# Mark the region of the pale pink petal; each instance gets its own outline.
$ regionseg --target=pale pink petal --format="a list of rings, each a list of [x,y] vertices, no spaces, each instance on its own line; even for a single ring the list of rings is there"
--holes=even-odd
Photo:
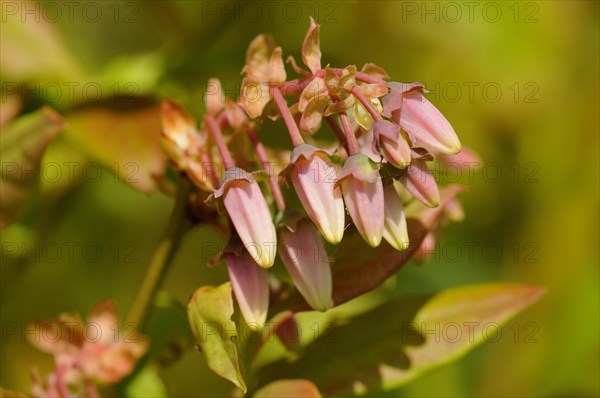
[[[286,228],[281,229],[280,255],[296,287],[311,307],[316,310],[325,311],[331,306],[332,294],[332,282],[331,271],[326,251],[321,238],[313,224],[304,219],[297,223],[294,233]]]
[[[424,160],[414,160],[407,168],[405,173],[400,180],[404,186],[413,196],[424,204],[430,207],[438,207],[440,200],[440,195],[438,187],[434,178]]]
[[[312,17],[310,17],[310,25],[305,37],[302,47],[302,59],[305,65],[308,66],[312,73],[314,74],[321,69],[321,54],[319,42],[319,34],[320,26],[316,23]]]
[[[392,113],[393,118],[398,122],[403,129],[416,138],[417,142],[429,149],[440,153],[455,154],[461,151],[461,144],[454,130],[448,121],[434,105],[419,92],[414,92],[407,95],[404,103],[400,109]]]
[[[384,219],[384,201],[383,188],[381,178],[379,178],[374,182],[368,182],[357,179],[353,177],[348,177],[341,181],[343,196],[346,206],[354,223],[362,237],[370,246],[375,247],[379,246],[383,235]]]
[[[276,233],[271,214],[258,183],[244,180],[235,180],[224,194],[223,201],[226,209],[237,232],[249,253],[260,266],[267,268],[273,265],[275,259],[276,249]]]
[[[225,257],[229,275],[231,281],[234,294],[243,316],[250,328],[256,330],[260,330],[264,326],[267,316],[269,300],[269,294],[268,275],[266,270],[257,266],[252,257],[245,251],[235,254],[227,253]]]
[[[309,160],[301,159],[295,162],[291,170],[290,177],[300,200],[308,215],[328,242],[335,244],[339,243],[343,236],[345,220],[343,200],[340,189],[334,186],[337,175],[336,168],[331,162],[327,162],[317,154],[313,154]]]

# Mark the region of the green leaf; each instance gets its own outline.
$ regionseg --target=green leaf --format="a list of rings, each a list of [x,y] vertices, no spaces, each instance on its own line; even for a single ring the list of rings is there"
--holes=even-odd
[[[126,111],[115,111],[107,108],[91,107],[68,114],[69,127],[65,133],[66,137],[95,160],[115,173],[119,181],[127,184],[143,192],[148,193],[157,189],[157,179],[165,175],[166,161],[160,145],[161,128],[158,111],[154,106],[137,108]]]
[[[218,287],[206,286],[199,288],[193,295],[188,305],[188,318],[194,335],[198,343],[200,350],[210,369],[222,377],[232,382],[246,393],[247,389],[242,374],[238,353],[236,324],[230,319],[234,312],[231,283],[227,282]]]
[[[50,142],[55,139],[65,125],[63,118],[49,107],[45,107],[37,111],[19,118],[3,129],[0,147],[0,154],[2,161],[0,189],[0,229],[5,227],[16,220],[27,203],[27,199],[33,194],[39,185],[40,175],[40,162],[45,151]]]
[[[262,385],[272,380],[299,377],[313,381],[324,394],[359,393],[366,391],[395,388],[434,368],[455,360],[486,340],[495,339],[501,324],[540,298],[544,291],[539,287],[515,284],[491,284],[470,286],[446,290],[431,297],[394,300],[364,314],[337,322],[306,348],[305,355],[290,365],[284,359],[271,364],[260,370],[259,377]]]
[[[290,380],[280,380],[273,382],[262,388],[254,394],[254,398],[320,398],[322,397],[316,386],[311,381],[299,379]]]
[[[135,375],[135,376],[127,385],[125,389],[125,396],[133,398],[135,397],[156,398],[166,398],[168,395],[164,384],[157,372],[157,367],[149,365]]]
[[[29,18],[19,18],[18,14],[24,11],[25,3],[3,3],[2,40],[0,44],[0,53],[12,55],[0,57],[0,65],[3,75],[3,82],[16,82],[29,80],[38,81],[43,78],[52,76],[55,83],[57,77],[72,82],[81,81],[83,74],[79,56],[71,53],[62,37],[57,23],[53,23],[46,19],[33,16]],[[34,13],[40,16],[43,11],[40,5],[28,2],[27,7],[38,8]],[[3,12],[18,11],[10,15]],[[45,56],[50,53],[53,56]]]

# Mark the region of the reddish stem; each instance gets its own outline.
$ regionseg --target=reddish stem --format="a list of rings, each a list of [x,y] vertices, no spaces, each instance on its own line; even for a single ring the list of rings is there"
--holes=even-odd
[[[375,109],[367,98],[365,97],[357,86],[355,86],[351,91],[355,98],[359,100],[363,106],[370,114],[375,121],[378,121],[382,119],[378,112]]]
[[[333,131],[336,135],[341,144],[348,150],[348,146],[344,131],[342,130],[336,120],[331,116],[326,116],[325,119]]]
[[[205,114],[204,119],[208,128],[211,133],[219,151],[223,164],[226,170],[236,166],[227,147],[220,128],[217,122],[213,116],[209,114]]]
[[[268,172],[271,165],[268,159],[268,157],[263,146],[255,132],[251,127],[247,127],[247,133],[250,139],[253,144],[258,158],[262,164],[264,170]],[[284,211],[286,207],[285,199],[284,198],[280,187],[278,183],[276,175],[272,175],[269,179],[271,190],[277,207],[279,211]]]
[[[228,129],[229,127],[229,122],[227,118],[226,112],[225,111],[221,113],[220,113],[218,117],[216,119],[217,123],[222,131],[224,131]]]
[[[387,87],[387,82],[384,80],[362,72],[356,72],[355,77],[356,80],[370,84],[379,84],[386,85]],[[336,69],[336,73],[341,73],[341,68],[338,72]]]
[[[280,87],[276,86],[271,86],[271,92],[275,102],[283,118],[289,132],[292,143],[294,147],[295,147],[304,143],[294,119],[285,100],[281,91]]]
[[[211,180],[212,186],[213,184],[214,189],[218,189],[220,187],[221,183],[215,172],[213,163],[212,163],[208,153],[204,152],[201,155],[200,161],[205,165],[207,174]]]
[[[340,112],[339,115],[343,130],[345,134],[346,139],[348,146],[348,152],[350,156],[351,156],[359,152],[359,149],[357,141],[353,131],[352,130],[347,116],[345,112]]]
[[[315,76],[320,77],[324,77],[324,69],[321,69],[314,74],[316,75],[296,79],[286,82],[281,86],[281,90],[287,95],[293,94],[301,92],[312,79]],[[355,80],[370,84],[378,84],[387,85],[387,82],[384,80],[362,72],[356,72],[355,76]],[[333,68],[334,72],[338,75],[342,74],[342,68]]]

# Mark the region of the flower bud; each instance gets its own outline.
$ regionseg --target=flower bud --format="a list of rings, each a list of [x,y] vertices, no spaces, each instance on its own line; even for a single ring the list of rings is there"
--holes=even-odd
[[[372,150],[375,152],[379,151],[390,164],[400,169],[406,168],[411,159],[411,150],[409,145],[400,132],[400,126],[383,119],[376,122],[373,127],[373,131],[374,135],[373,144],[375,148]]]
[[[393,185],[389,185],[384,188],[384,205],[385,219],[384,224],[383,237],[391,246],[400,251],[408,249],[409,243],[409,239],[405,214],[402,202],[398,193]]]
[[[325,311],[331,306],[332,296],[332,282],[331,271],[324,245],[320,235],[312,223],[301,219],[296,223],[294,232],[285,227],[281,229],[279,250],[281,258],[298,290],[312,308],[319,311]]]
[[[421,94],[425,92],[423,85],[419,83],[407,84],[392,82],[387,84],[391,91],[384,99],[384,109],[383,114],[388,117],[392,117],[401,127],[405,131],[416,139],[417,145],[421,145],[436,152],[451,154],[455,154],[461,151],[461,144],[454,130],[448,121],[436,107]]]
[[[349,157],[346,161],[336,183],[341,185],[344,201],[352,219],[358,231],[366,242],[373,247],[379,246],[383,235],[384,219],[384,200],[382,180],[379,174],[379,166],[373,162],[365,154],[358,153]]]
[[[341,191],[335,185],[337,170],[328,157],[333,153],[303,144],[296,147],[292,153],[290,163],[284,171],[289,177],[307,214],[327,241],[333,244],[339,243],[342,239],[344,231],[345,221],[344,206]]]
[[[438,207],[440,200],[440,195],[438,187],[434,178],[424,160],[418,159],[413,159],[412,163],[407,168],[405,172],[400,179],[400,181],[404,186],[413,196],[424,204],[429,207]]]
[[[258,184],[250,173],[234,167],[226,170],[221,187],[213,193],[215,198],[223,197],[224,206],[242,242],[252,257],[262,267],[267,268],[273,265],[276,253],[276,233],[271,214],[267,204]]]
[[[269,295],[268,274],[266,270],[258,266],[248,252],[239,245],[234,246],[234,248],[226,249],[225,258],[230,279],[235,297],[244,318],[249,327],[254,330],[261,330],[265,323],[267,315],[269,302]]]

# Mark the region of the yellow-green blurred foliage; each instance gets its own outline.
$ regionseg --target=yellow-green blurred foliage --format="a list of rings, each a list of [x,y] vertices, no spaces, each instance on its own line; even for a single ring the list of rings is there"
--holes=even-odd
[[[247,43],[260,32],[272,33],[286,54],[298,55],[310,14],[320,22],[323,63],[341,66],[373,62],[385,68],[394,81],[423,81],[431,92],[429,98],[449,119],[465,145],[478,151],[485,167],[459,179],[471,189],[462,195],[467,220],[451,226],[439,243],[438,254],[424,267],[408,266],[383,288],[388,295],[437,291],[450,286],[489,281],[517,281],[547,286],[547,296],[502,329],[502,335],[474,351],[466,359],[433,373],[385,396],[597,396],[599,392],[599,259],[598,254],[599,154],[599,2],[593,1],[486,2],[380,1],[237,3],[165,0],[132,2],[83,2],[69,13],[64,6],[59,16],[48,2],[40,19],[18,7],[33,7],[33,3],[3,1],[1,30],[2,107],[9,105],[15,92],[23,97],[23,113],[49,103],[69,120],[76,117],[75,110],[93,106],[128,107],[118,99],[127,92],[156,102],[166,95],[180,101],[197,116],[202,113],[202,93],[208,77],[221,77],[228,96],[236,96]],[[2,344],[0,382],[5,388],[28,390],[30,366],[38,365],[44,373],[52,368],[50,357],[31,348],[22,337],[23,322],[35,318],[51,318],[63,311],[87,312],[101,298],[114,297],[123,313],[130,307],[153,249],[168,216],[173,201],[160,193],[143,194],[116,180],[107,167],[96,182],[93,169],[81,179],[82,161],[104,161],[103,155],[79,138],[107,133],[94,130],[98,123],[78,121],[50,146],[44,162],[78,162],[72,180],[65,174],[58,182],[42,178],[43,200],[35,201],[23,221],[2,231]],[[204,242],[224,242],[217,232],[201,226],[187,237],[163,287],[184,304],[199,285],[225,281],[224,267],[207,268]],[[231,386],[211,373],[194,350],[161,372],[172,396],[224,396]],[[263,135],[268,142],[288,145],[280,124],[268,124]],[[81,83],[69,97],[68,86],[74,82],[94,82],[101,88],[103,99],[92,105],[93,87],[85,94]],[[123,120],[122,135],[136,128]],[[35,251],[20,262],[16,252]],[[454,170],[443,170],[447,180],[454,180]],[[9,324],[22,330],[7,335]],[[51,85],[60,86],[58,99]],[[14,89],[24,82],[29,89]]]

